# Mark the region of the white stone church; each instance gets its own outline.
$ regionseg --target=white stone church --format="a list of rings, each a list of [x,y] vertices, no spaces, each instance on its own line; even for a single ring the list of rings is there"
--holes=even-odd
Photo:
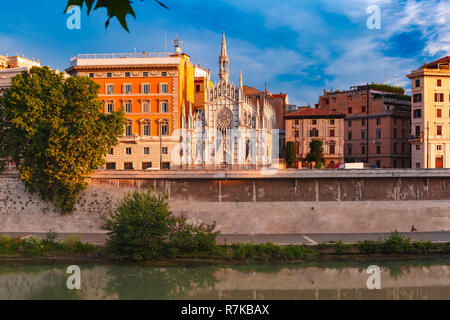
[[[189,166],[206,168],[251,169],[272,166],[272,155],[278,159],[278,131],[276,127],[275,111],[267,99],[245,97],[241,71],[238,87],[229,80],[229,60],[226,43],[225,34],[223,34],[221,52],[219,59],[219,78],[217,83],[209,87],[207,92],[204,110],[198,111],[193,113],[191,107],[188,113],[182,116],[181,144],[182,148],[181,155],[182,166]],[[263,93],[267,95],[267,90]]]

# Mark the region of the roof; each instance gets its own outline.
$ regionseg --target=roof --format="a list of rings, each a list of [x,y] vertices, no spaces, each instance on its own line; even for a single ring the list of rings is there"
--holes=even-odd
[[[244,95],[250,95],[259,94],[263,95],[264,93],[264,92],[252,87],[246,86],[244,85],[243,87],[244,91]]]
[[[438,64],[445,63],[449,63],[450,61],[450,56],[446,56],[446,57],[441,58],[425,65],[426,68],[436,67]]]
[[[285,119],[292,119],[313,118],[345,118],[345,114],[325,109],[317,108],[307,108],[307,107],[294,112],[283,115]]]

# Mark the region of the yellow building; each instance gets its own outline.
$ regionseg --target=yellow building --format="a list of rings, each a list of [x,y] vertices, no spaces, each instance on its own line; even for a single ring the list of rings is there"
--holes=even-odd
[[[450,60],[450,56],[448,56],[424,65],[407,76],[412,81],[411,90],[412,99],[411,126],[412,134],[410,140],[412,144],[412,168],[450,168]]]
[[[119,170],[169,169],[174,167],[174,160],[177,156],[179,141],[175,136],[182,126],[182,116],[192,110],[195,102],[195,92],[194,81],[197,67],[190,61],[190,57],[181,50],[178,40],[175,40],[175,53],[141,53],[119,54],[81,54],[71,59],[71,66],[65,70],[72,76],[87,76],[100,85],[99,98],[103,104],[102,111],[106,113],[123,109],[127,120],[123,136],[119,138],[119,144],[112,148],[106,159],[107,163],[106,169]]]

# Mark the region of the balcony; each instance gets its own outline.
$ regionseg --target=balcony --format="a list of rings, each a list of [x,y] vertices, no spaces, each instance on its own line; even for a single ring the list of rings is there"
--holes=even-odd
[[[124,136],[123,136],[118,139],[120,141],[118,142],[131,143],[138,143],[140,139],[140,137],[136,134],[132,134],[134,135]]]
[[[411,135],[408,139],[408,141],[412,144],[419,144],[423,143],[423,136],[421,135]]]

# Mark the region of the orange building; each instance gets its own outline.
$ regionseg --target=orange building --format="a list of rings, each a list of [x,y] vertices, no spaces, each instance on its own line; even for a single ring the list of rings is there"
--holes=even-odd
[[[153,169],[168,169],[173,166],[172,161],[177,152],[178,140],[171,138],[181,127],[183,111],[187,113],[194,104],[196,95],[200,95],[204,88],[195,93],[194,80],[202,81],[207,84],[209,80],[202,79],[210,77],[208,73],[201,73],[195,78],[197,66],[191,64],[189,55],[183,54],[176,40],[175,45],[175,53],[145,53],[119,54],[81,54],[71,59],[71,66],[65,70],[72,76],[87,76],[100,85],[99,98],[102,102],[102,111],[106,113],[123,109],[127,120],[123,136],[119,138],[119,144],[113,148],[107,156],[107,169],[130,170]]]

